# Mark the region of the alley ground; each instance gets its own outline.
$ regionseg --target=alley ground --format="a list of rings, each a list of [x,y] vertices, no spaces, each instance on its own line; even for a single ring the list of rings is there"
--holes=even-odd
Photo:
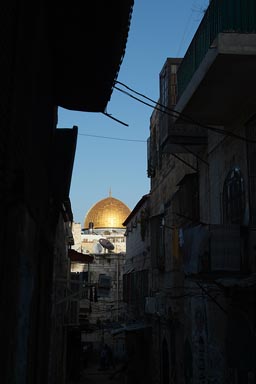
[[[118,372],[122,366],[121,364],[116,366],[114,370],[113,368],[106,370],[99,370],[99,364],[92,362],[90,362],[86,368],[82,371],[80,380],[78,381],[71,381],[67,384],[121,384],[125,384],[125,379],[124,374]],[[113,376],[114,373],[114,378]]]

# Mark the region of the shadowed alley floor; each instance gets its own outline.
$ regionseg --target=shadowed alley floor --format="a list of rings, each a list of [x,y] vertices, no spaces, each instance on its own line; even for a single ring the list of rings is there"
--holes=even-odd
[[[125,384],[125,379],[124,374],[116,372],[121,368],[121,365],[117,365],[115,369],[99,370],[99,365],[94,363],[89,363],[87,367],[82,371],[81,378],[77,381],[69,381],[68,384],[112,384],[110,383],[117,384]],[[114,378],[113,376],[114,373]]]

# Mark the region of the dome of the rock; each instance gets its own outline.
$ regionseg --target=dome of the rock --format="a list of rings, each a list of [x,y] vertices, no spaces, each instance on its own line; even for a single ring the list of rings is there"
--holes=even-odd
[[[130,213],[131,211],[123,202],[111,196],[103,199],[96,203],[88,212],[85,218],[84,224],[84,228],[87,229],[92,225],[89,223],[92,223],[94,229],[107,228],[124,228],[123,223]]]

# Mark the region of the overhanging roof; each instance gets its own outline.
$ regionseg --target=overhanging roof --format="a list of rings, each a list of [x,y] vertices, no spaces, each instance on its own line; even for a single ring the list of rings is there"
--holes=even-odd
[[[55,1],[52,3],[53,15],[51,22],[51,34],[54,68],[54,91],[56,104],[67,109],[92,112],[104,112],[113,90],[113,86],[118,74],[125,52],[134,0],[107,0],[83,2],[79,0],[71,3]]]
[[[52,167],[51,174],[52,185],[53,191],[54,196],[63,202],[68,201],[72,175],[74,161],[76,148],[78,128],[75,126],[71,129],[55,129],[54,146],[54,154]]]
[[[94,257],[91,255],[86,254],[78,252],[73,249],[69,249],[68,252],[68,257],[70,258],[71,262],[89,263],[91,263],[93,261]]]

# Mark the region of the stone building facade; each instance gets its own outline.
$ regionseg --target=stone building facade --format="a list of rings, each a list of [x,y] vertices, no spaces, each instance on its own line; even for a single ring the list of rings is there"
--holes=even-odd
[[[212,0],[183,59],[168,58],[160,74],[160,97],[150,120],[150,137],[148,141],[148,175],[151,180],[149,206],[150,279],[148,297],[144,302],[144,323],[151,325],[152,346],[151,351],[152,366],[151,375],[154,383],[165,384],[172,382],[178,384],[228,383],[245,384],[253,383],[256,379],[255,298],[256,277],[255,246],[256,242],[255,219],[255,137],[256,107],[254,97],[256,81],[254,67],[256,58],[255,11],[255,1],[231,1]],[[127,242],[127,254],[132,256],[134,247]]]

